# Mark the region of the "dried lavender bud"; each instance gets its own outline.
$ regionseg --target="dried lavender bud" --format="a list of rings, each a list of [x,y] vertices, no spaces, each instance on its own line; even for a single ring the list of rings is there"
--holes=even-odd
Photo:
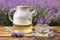
[[[23,37],[25,35],[23,33],[19,32],[12,32],[11,35],[13,37]]]
[[[24,34],[20,32],[16,32],[15,35],[16,33],[16,37],[23,37],[24,35]]]
[[[11,35],[13,37],[17,36],[16,35],[15,32],[12,32]]]

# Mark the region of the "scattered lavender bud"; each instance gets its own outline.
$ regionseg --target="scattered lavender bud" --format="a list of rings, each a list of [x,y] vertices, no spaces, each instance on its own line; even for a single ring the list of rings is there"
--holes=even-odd
[[[11,35],[13,37],[23,37],[25,35],[23,33],[19,32],[12,32]]]
[[[23,37],[24,35],[24,34],[20,32],[16,32],[15,35],[16,33],[16,37]]]
[[[49,33],[48,36],[49,37],[53,37],[55,35],[53,33]]]
[[[12,32],[11,35],[13,37],[15,37],[16,33],[15,35],[15,32]]]

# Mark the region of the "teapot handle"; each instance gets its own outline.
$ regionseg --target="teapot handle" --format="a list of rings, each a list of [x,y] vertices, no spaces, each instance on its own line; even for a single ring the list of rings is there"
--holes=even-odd
[[[13,21],[10,15],[12,14],[10,14],[13,10],[17,10],[15,8],[13,9],[11,9],[8,15],[10,21],[13,22]]]

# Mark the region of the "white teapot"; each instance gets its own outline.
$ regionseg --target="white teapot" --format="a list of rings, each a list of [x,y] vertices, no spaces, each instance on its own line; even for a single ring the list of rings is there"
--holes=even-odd
[[[29,11],[29,7],[28,6],[17,6],[17,8],[16,9],[13,9],[10,11],[10,13],[9,13],[9,18],[13,22],[13,27],[15,28],[12,30],[19,31],[24,33],[29,33],[32,32],[32,16],[33,16],[33,14],[35,15],[36,13],[35,13],[35,10],[31,12]],[[11,19],[10,14],[13,10],[16,10],[16,12],[14,13],[14,15],[13,15],[13,20]],[[34,13],[35,13],[35,14]]]
[[[32,20],[32,14],[36,13],[35,12],[35,10],[31,12],[29,11],[29,7],[27,6],[17,6],[17,8],[16,9],[12,9],[9,14],[9,19],[14,23],[12,24],[21,25],[27,25],[31,24]],[[13,20],[11,19],[10,14],[13,10],[17,10],[16,11],[13,16]]]

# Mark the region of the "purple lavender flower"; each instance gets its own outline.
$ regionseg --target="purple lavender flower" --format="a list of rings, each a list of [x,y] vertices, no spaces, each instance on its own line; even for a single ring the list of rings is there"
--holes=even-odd
[[[44,24],[49,24],[51,21],[47,19],[43,21],[46,23]]]
[[[44,22],[43,18],[39,18],[38,21],[38,23],[43,23]]]
[[[53,8],[51,8],[50,12],[49,10],[50,15],[52,15],[56,14],[56,10],[53,6]]]
[[[44,18],[45,21],[47,18],[47,16],[42,17]]]
[[[57,12],[55,8],[53,7],[51,8],[50,9],[49,14],[51,19],[55,19],[57,17],[56,14]]]
[[[52,20],[53,19],[57,18],[57,16],[55,15],[51,15]]]

